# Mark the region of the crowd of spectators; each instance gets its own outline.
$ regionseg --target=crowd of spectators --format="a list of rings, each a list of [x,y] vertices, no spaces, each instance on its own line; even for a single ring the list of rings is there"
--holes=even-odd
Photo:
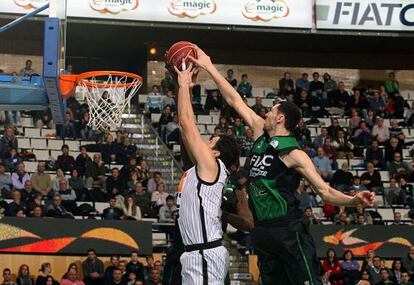
[[[71,263],[63,276],[54,276],[52,273],[52,264],[48,262],[40,264],[37,277],[32,274],[28,265],[22,264],[19,268],[18,272],[12,272],[10,268],[4,268],[2,272],[3,274],[3,281],[0,285],[97,285],[158,285],[162,284],[164,270],[162,262],[154,260],[152,255],[146,256],[146,266],[139,261],[138,251],[133,251],[130,256],[129,261],[118,256],[111,256],[109,264],[105,266],[103,261],[99,259],[94,249],[89,249],[86,257],[79,266],[78,263]]]
[[[369,250],[367,255],[362,264],[355,259],[351,250],[345,251],[341,260],[337,255],[336,251],[332,248],[327,250],[326,258],[322,262],[322,277],[324,285],[353,285],[357,284],[368,285],[410,285],[414,284],[414,246],[411,246],[409,250],[402,259],[397,259],[393,260],[392,265],[388,268],[386,260],[377,255],[373,249]]]

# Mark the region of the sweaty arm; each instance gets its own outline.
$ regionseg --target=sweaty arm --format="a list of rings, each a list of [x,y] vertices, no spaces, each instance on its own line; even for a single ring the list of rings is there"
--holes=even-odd
[[[250,210],[248,203],[247,194],[245,190],[234,190],[238,201],[236,207],[236,213],[232,213],[224,211],[222,212],[222,216],[234,227],[239,230],[250,232],[254,227],[253,216]]]
[[[368,191],[364,191],[358,192],[358,194],[354,196],[349,196],[331,187],[321,178],[311,160],[305,152],[296,149],[285,155],[282,159],[288,168],[293,168],[307,179],[316,193],[326,202],[338,206],[348,206],[360,204],[364,204],[364,206],[373,207],[375,199],[375,194]]]
[[[190,67],[186,70],[181,72],[177,70],[179,86],[178,97],[178,114],[181,136],[184,145],[193,163],[197,165],[197,173],[201,179],[207,182],[212,182],[216,179],[218,171],[219,171],[217,162],[212,150],[202,138],[196,125],[194,118],[194,114],[191,102],[190,88],[191,86],[191,78],[193,74]]]

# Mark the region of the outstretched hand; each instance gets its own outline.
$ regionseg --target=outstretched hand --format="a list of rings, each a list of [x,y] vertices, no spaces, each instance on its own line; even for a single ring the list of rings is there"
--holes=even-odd
[[[201,49],[198,46],[194,45],[194,48],[196,52],[197,56],[197,58],[195,58],[190,55],[188,57],[196,66],[202,69],[206,70],[213,65],[209,56]]]
[[[374,192],[366,191],[360,191],[362,192],[358,192],[354,197],[355,201],[356,199],[356,204],[363,204],[364,207],[374,207],[375,205],[375,194]]]
[[[191,62],[188,67],[184,70],[180,71],[176,66],[173,67],[177,76],[177,82],[180,88],[181,87],[185,87],[191,88],[194,86],[196,77],[198,73],[198,68],[195,68],[192,62]],[[184,59],[183,62],[184,64]]]

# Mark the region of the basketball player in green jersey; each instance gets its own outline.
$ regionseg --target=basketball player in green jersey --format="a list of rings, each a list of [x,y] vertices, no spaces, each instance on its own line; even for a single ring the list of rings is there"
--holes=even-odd
[[[275,105],[266,115],[265,119],[261,118],[248,107],[237,92],[218,71],[211,62],[210,58],[197,46],[197,59],[190,58],[198,67],[207,71],[214,80],[228,104],[234,108],[244,121],[254,132],[255,141],[250,157],[248,190],[250,207],[253,215],[254,225],[251,234],[252,241],[259,258],[259,267],[263,284],[270,285],[276,284],[291,285],[321,285],[319,265],[313,240],[309,232],[308,223],[303,217],[302,211],[298,208],[299,204],[294,194],[301,178],[307,179],[316,193],[326,202],[338,206],[353,206],[360,204],[370,207],[374,206],[375,194],[368,191],[362,191],[353,196],[348,196],[332,188],[321,178],[311,160],[300,148],[292,133],[301,118],[300,111],[296,105],[286,102]]]

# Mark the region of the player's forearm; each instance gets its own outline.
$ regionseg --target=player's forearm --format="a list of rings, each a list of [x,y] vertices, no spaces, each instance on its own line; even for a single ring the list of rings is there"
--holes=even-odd
[[[321,191],[318,191],[322,199],[326,202],[333,205],[338,206],[352,206],[357,204],[357,203],[353,196],[346,195],[339,191],[333,188],[330,187],[325,190]]]
[[[196,128],[196,124],[194,118],[194,113],[192,108],[190,92],[189,86],[181,86],[179,87],[178,98],[178,108],[179,112],[178,113],[179,123],[181,128],[183,132],[187,131],[192,128]]]
[[[244,231],[250,232],[254,227],[254,224],[252,220],[250,220],[238,215],[224,211],[222,213],[223,218],[235,228],[239,230]]]

